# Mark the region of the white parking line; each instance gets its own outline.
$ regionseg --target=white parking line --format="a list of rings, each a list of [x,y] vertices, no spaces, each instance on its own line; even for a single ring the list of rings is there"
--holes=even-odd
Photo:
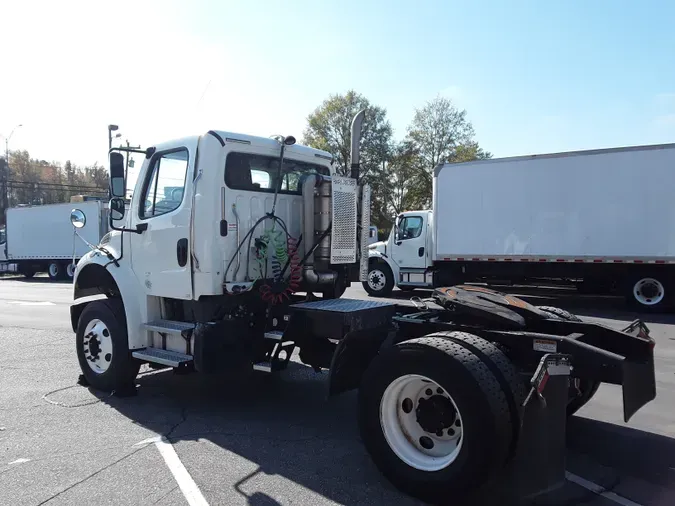
[[[623,506],[641,506],[640,504],[619,495],[613,492],[606,491],[605,488],[570,472],[566,472],[566,476],[567,480],[576,484],[594,493]]]
[[[139,446],[145,444],[154,443],[159,451],[177,483],[185,498],[190,506],[208,506],[208,503],[191,476],[180,460],[175,450],[170,442],[165,438],[161,436],[156,436],[137,443],[133,446]]]
[[[6,301],[6,303],[11,304],[21,305],[28,306],[43,306],[56,305],[55,303],[48,301]]]

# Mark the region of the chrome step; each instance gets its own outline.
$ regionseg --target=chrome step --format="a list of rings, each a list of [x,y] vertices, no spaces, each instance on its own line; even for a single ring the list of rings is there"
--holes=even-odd
[[[160,319],[149,322],[143,324],[145,329],[162,333],[175,334],[180,334],[185,331],[189,331],[194,330],[196,324],[188,322],[183,322]]]
[[[182,364],[190,362],[194,359],[192,356],[183,353],[155,348],[146,348],[144,349],[136,350],[131,353],[133,357],[141,360],[173,367],[177,367]]]
[[[283,331],[277,330],[272,330],[264,333],[264,338],[269,339],[277,341],[281,341],[283,338]]]
[[[272,366],[270,362],[261,362],[253,364],[253,370],[271,373],[272,371]]]

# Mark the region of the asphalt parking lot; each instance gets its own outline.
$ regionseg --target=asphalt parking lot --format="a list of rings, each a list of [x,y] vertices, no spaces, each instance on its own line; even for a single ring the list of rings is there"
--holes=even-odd
[[[169,371],[140,370],[138,396],[126,398],[104,396],[76,384],[79,372],[69,320],[70,286],[38,278],[32,280],[0,279],[0,505],[116,504],[208,504],[247,505],[304,504],[419,504],[399,493],[380,476],[358,439],[353,392],[326,402],[324,376],[297,362],[278,377],[254,377],[240,382],[208,383],[196,375],[178,376]],[[618,505],[675,505],[675,315],[636,315],[625,311],[617,299],[583,298],[564,290],[539,292],[514,289],[536,303],[562,306],[585,317],[598,319],[619,328],[639,316],[644,318],[656,339],[657,399],[642,409],[627,425],[622,420],[620,389],[603,385],[594,399],[568,425],[567,469],[573,482],[556,498],[556,504]],[[345,297],[366,298],[361,287],[349,289]]]

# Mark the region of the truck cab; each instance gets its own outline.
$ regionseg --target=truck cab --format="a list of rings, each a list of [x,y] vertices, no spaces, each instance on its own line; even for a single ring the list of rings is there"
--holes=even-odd
[[[118,388],[136,374],[138,364],[145,362],[178,368],[185,366],[205,371],[227,369],[223,362],[237,353],[220,349],[222,335],[229,335],[243,362],[267,371],[282,363],[273,359],[284,310],[296,292],[306,293],[309,299],[338,299],[353,280],[358,282],[365,273],[369,232],[369,187],[357,183],[358,177],[342,177],[337,173],[331,153],[296,144],[293,137],[264,138],[213,129],[202,135],[168,141],[143,150],[116,148],[110,152],[110,232],[77,264],[71,320],[77,338],[79,362],[90,383],[100,388]],[[126,200],[125,157],[133,152],[145,157],[130,202]],[[73,208],[70,220],[78,230],[86,225],[85,213]],[[203,328],[221,327],[217,338],[204,337]],[[106,295],[106,301],[82,300],[94,295]],[[242,350],[257,339],[260,345]]]
[[[369,246],[369,271],[367,280],[363,282],[364,289],[371,295],[378,296],[384,296],[389,295],[395,286],[408,290],[416,288],[425,288],[433,286],[433,276],[431,271],[433,246],[433,212],[428,210],[402,212],[397,217],[388,238],[384,241],[374,243]]]

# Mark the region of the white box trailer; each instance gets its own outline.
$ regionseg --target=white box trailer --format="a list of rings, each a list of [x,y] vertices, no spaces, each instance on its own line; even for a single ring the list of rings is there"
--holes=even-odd
[[[374,247],[370,257],[390,267],[392,280],[401,287],[440,286],[465,281],[496,280],[515,282],[549,279],[571,281],[587,293],[620,292],[644,308],[662,307],[675,300],[673,279],[675,258],[675,200],[671,197],[675,182],[675,144],[669,144],[503,158],[441,165],[434,170],[433,212],[408,212],[401,215],[387,245]]]
[[[5,241],[0,247],[3,251],[3,271],[8,272],[17,272],[31,278],[38,272],[47,272],[51,279],[73,279],[73,256],[77,262],[90,248],[80,239],[74,236],[70,218],[71,211],[76,207],[85,213],[87,224],[77,232],[91,244],[98,244],[103,236],[108,232],[108,216],[107,203],[99,201],[52,204],[11,208],[7,210],[6,220]]]

